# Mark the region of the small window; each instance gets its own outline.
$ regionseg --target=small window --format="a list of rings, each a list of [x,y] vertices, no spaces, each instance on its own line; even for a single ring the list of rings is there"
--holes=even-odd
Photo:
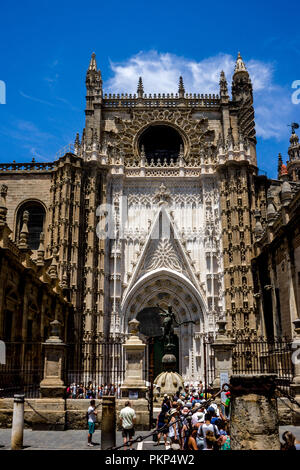
[[[37,250],[39,246],[40,239],[40,235],[43,230],[45,218],[45,210],[41,203],[35,202],[30,202],[21,206],[18,212],[17,221],[17,233],[16,240],[18,241],[22,227],[23,213],[27,210],[29,214],[28,229],[29,232],[28,241],[29,248],[32,250]]]

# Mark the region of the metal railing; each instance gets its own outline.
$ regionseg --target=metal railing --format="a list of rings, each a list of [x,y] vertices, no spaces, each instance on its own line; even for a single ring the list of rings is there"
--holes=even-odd
[[[43,360],[44,362],[42,343],[40,342],[27,342],[18,341],[14,342],[6,342],[6,364],[0,364],[0,397],[12,397],[16,393],[25,393],[26,397],[34,398],[39,397],[40,383],[43,377]]]
[[[98,342],[85,342],[78,344],[68,344],[66,365],[64,372],[64,380],[67,387],[73,384],[82,385],[84,389],[88,389],[91,385],[94,391],[102,386],[110,387],[113,383],[115,387],[123,382],[125,373],[125,368],[123,350],[123,345],[121,342],[102,341]],[[78,353],[76,359],[75,349]]]
[[[283,389],[288,390],[292,381],[293,377],[292,348],[291,341],[285,338],[273,338],[269,339],[261,338],[249,338],[247,339],[236,339],[233,351],[232,363],[233,365],[233,373],[238,374],[256,374],[273,373],[277,375],[277,385]]]

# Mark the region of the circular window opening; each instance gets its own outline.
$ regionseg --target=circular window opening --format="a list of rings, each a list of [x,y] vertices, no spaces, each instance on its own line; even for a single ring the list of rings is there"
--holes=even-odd
[[[166,162],[170,165],[171,161],[175,162],[178,158],[181,146],[183,146],[183,141],[179,133],[174,128],[163,125],[155,125],[147,128],[140,137],[139,144],[139,150],[141,151],[143,146],[148,163],[154,163],[156,164],[160,162],[162,164]]]

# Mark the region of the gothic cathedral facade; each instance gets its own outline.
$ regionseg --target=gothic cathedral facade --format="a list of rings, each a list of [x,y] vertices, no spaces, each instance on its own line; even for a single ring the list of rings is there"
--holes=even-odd
[[[67,327],[73,329],[75,341],[96,341],[104,337],[122,341],[128,333],[128,322],[146,307],[159,305],[164,308],[171,304],[179,325],[176,329],[178,340],[179,371],[185,379],[191,379],[203,374],[203,343],[215,335],[218,320],[227,320],[227,331],[233,336],[239,332],[263,334],[263,323],[255,293],[252,260],[255,254],[255,235],[258,225],[263,226],[267,219],[267,182],[258,175],[252,86],[250,76],[240,55],[237,59],[232,84],[232,99],[229,95],[225,74],[221,71],[219,95],[187,94],[180,76],[178,94],[146,94],[140,77],[136,95],[107,95],[103,93],[101,73],[93,53],[86,77],[86,122],[81,138],[77,134],[74,146],[52,163],[11,164],[1,165],[1,182],[7,184],[7,218],[15,242],[20,236],[22,213],[29,211],[29,236],[33,257],[37,257],[42,242],[47,256],[56,260],[59,282],[75,310],[73,323]]]

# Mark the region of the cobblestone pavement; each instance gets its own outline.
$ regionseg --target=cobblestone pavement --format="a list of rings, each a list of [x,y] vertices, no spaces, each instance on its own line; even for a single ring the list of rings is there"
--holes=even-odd
[[[25,429],[24,434],[24,450],[80,450],[101,450],[101,431],[95,431],[93,440],[97,445],[93,448],[87,446],[87,431],[81,430],[55,431],[34,431]],[[0,429],[0,450],[10,450],[11,429]],[[147,438],[143,443],[134,444],[134,448],[138,450],[164,450],[164,445],[154,446],[151,438]],[[280,427],[280,436],[286,430],[292,431],[300,442],[300,427],[288,426]],[[121,432],[117,432],[117,445],[122,444],[122,439]],[[145,435],[149,433],[146,431],[141,431],[136,433],[136,435]]]

